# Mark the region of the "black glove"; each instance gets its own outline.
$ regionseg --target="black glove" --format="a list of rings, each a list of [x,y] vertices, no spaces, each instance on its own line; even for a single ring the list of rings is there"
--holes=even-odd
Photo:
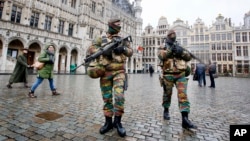
[[[108,57],[111,56],[112,56],[112,50],[106,50],[108,51],[104,51],[103,54],[103,55]]]
[[[180,55],[184,52],[183,51],[182,47],[176,46],[174,46],[171,48],[172,50],[173,55],[179,57],[177,56],[182,56]]]
[[[119,46],[121,47],[118,47],[113,50],[115,54],[119,55],[123,53],[124,51],[125,53],[125,49],[126,50],[124,46]]]
[[[49,62],[50,64],[54,64],[55,59],[54,56],[55,55],[50,55],[49,58]]]

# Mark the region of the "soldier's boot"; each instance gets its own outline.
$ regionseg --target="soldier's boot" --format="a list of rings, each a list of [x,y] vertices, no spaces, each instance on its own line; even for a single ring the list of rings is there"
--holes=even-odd
[[[163,116],[165,120],[170,120],[169,109],[168,108],[164,108]]]
[[[112,118],[113,117],[109,117],[105,116],[105,122],[104,126],[101,127],[99,131],[101,133],[99,134],[104,134],[109,131],[113,129]]]
[[[114,128],[117,128],[117,131],[120,137],[122,137],[126,136],[126,131],[124,127],[122,125],[121,120],[121,116],[115,116],[114,123],[113,124]]]
[[[12,85],[11,87],[12,83],[8,83],[6,86],[9,88],[12,88]]]
[[[197,129],[197,126],[192,123],[188,118],[188,112],[181,112],[182,116],[182,127],[186,129],[192,129],[190,128],[194,129]]]
[[[52,96],[60,95],[61,94],[57,92],[55,88],[52,92]]]

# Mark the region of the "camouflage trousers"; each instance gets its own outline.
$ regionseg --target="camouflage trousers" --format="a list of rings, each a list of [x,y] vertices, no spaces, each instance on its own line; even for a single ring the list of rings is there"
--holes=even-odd
[[[102,96],[104,103],[103,109],[104,113],[104,115],[108,117],[112,117],[113,115],[118,116],[122,116],[122,115],[124,112],[124,104],[125,100],[124,95],[124,87],[125,75],[125,71],[123,70],[119,70],[117,71],[106,71],[104,76],[100,78],[100,84],[102,95]],[[114,98],[114,104],[113,101],[113,96]]]
[[[163,76],[164,80],[164,86],[163,84],[164,89],[163,94],[163,99],[162,106],[165,108],[169,108],[171,104],[171,99],[173,88],[175,85],[177,89],[178,104],[180,112],[186,111],[184,112],[190,112],[190,104],[187,95],[187,83],[188,81],[186,77],[185,76],[185,72],[182,73],[178,74],[167,74]]]

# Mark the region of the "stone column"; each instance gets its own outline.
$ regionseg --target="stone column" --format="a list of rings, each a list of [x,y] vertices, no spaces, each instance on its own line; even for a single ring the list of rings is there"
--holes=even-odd
[[[77,59],[76,64],[77,62],[77,67],[83,63],[82,60],[85,60],[81,57],[82,55],[81,54],[83,53],[79,52],[77,54]],[[81,72],[85,73],[85,66],[81,66],[83,67],[79,67],[76,71],[76,72],[80,72],[83,73]]]
[[[7,56],[8,44],[6,44],[3,40],[2,54],[1,66],[0,70],[1,68],[1,71],[5,71],[6,69]]]
[[[52,32],[56,32],[57,34],[58,30],[58,25],[59,21],[57,17],[56,16],[52,18],[51,29]]]
[[[135,58],[131,57],[131,63],[130,67],[131,65],[130,72],[131,73],[133,73],[134,69],[134,59]]]
[[[56,50],[55,55],[55,60],[54,67],[54,71],[58,72],[58,68],[59,56],[59,50]]]
[[[129,64],[128,60],[129,60],[127,57],[125,67],[125,72],[128,73],[128,62]]]
[[[64,35],[68,35],[68,33],[69,23],[65,21],[64,24],[64,29],[63,33]]]
[[[12,9],[12,2],[10,1],[5,1],[4,4],[2,16],[2,19],[6,21],[10,20],[10,17]]]
[[[42,29],[44,29],[45,21],[45,19],[46,15],[42,14],[40,14],[39,17],[39,21],[43,21],[41,22],[39,22],[38,27]]]
[[[69,50],[67,53],[67,58],[66,62],[67,60],[66,68],[66,72],[70,73],[68,72],[70,72],[70,67],[71,63],[70,65],[71,56],[71,52]]]
[[[77,37],[77,31],[78,33],[77,26],[78,25],[74,24],[73,29],[73,35],[71,36],[76,37]]]

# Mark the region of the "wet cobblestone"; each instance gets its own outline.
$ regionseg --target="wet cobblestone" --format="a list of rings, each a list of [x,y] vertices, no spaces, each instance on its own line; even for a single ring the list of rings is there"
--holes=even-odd
[[[170,112],[171,119],[168,121],[162,119],[163,108],[161,107],[162,93],[162,89],[159,84],[157,73],[152,77],[147,74],[129,74],[129,88],[125,95],[126,99],[125,104],[125,113],[122,120],[122,124],[126,128],[127,136],[123,138],[119,137],[115,129],[103,135],[99,134],[99,128],[104,124],[104,119],[102,109],[103,102],[101,98],[98,79],[91,79],[84,75],[55,75],[55,81],[58,91],[62,93],[60,96],[51,96],[47,79],[38,87],[35,93],[39,98],[33,99],[29,99],[27,96],[29,89],[22,88],[23,84],[13,84],[12,90],[5,87],[10,75],[0,75],[1,82],[0,91],[0,141],[53,141],[103,141],[164,141],[229,141],[229,124],[250,124],[250,86],[249,88],[250,79],[244,78],[221,77],[216,80],[216,88],[212,89],[205,87],[198,87],[197,83],[189,79],[188,89],[188,93],[191,104],[191,112],[189,116],[192,122],[198,126],[198,130],[194,132],[183,130],[181,126],[181,115],[178,108],[176,90],[174,90]],[[36,114],[47,111],[53,111],[64,116],[51,122],[35,116]],[[30,86],[36,80],[36,75],[29,75],[29,82]],[[207,84],[211,83],[207,76]]]

